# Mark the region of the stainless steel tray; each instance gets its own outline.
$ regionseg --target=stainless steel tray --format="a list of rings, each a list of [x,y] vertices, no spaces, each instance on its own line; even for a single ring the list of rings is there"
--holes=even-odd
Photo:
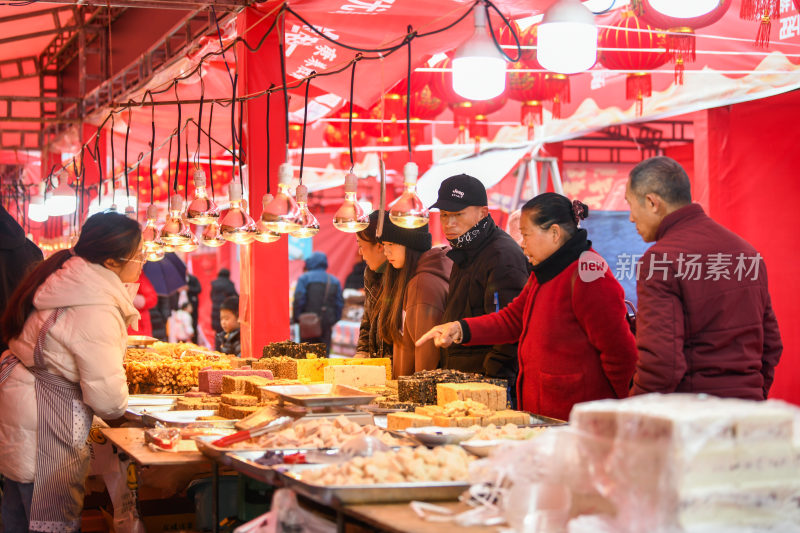
[[[142,413],[142,421],[145,426],[150,427],[155,427],[157,423],[167,427],[183,427],[197,423],[201,423],[205,426],[212,427],[224,427],[234,429],[234,420],[198,420],[199,417],[204,417],[213,416],[216,411],[212,410],[164,410],[162,411],[150,411]]]
[[[136,422],[142,422],[143,415],[151,413],[170,411],[173,407],[170,405],[155,405],[151,406],[129,406],[126,410],[124,417],[125,419]]]
[[[337,407],[369,404],[378,396],[367,394],[360,390],[349,386],[326,384],[312,385],[263,386],[259,388],[267,391],[279,399],[279,400],[307,407]]]
[[[289,465],[274,467],[284,485],[324,505],[379,503],[393,503],[408,502],[413,500],[442,501],[452,501],[457,500],[461,493],[469,489],[469,482],[441,482],[378,484],[366,485],[336,486],[325,486],[309,484],[302,480],[302,473],[307,470],[323,468],[329,465]]]
[[[231,468],[242,474],[246,475],[256,480],[273,485],[277,483],[280,479],[276,468],[283,468],[288,465],[281,465],[269,466],[258,464],[255,461],[264,455],[266,451],[279,451],[286,455],[297,453],[304,453],[317,452],[333,456],[338,453],[338,449],[319,450],[315,449],[311,450],[307,449],[285,449],[281,450],[251,450],[247,451],[241,450],[231,451],[227,455]]]

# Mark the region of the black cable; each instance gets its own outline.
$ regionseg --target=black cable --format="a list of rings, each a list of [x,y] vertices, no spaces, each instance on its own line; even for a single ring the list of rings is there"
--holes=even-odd
[[[406,128],[407,144],[409,155],[409,159],[413,161],[413,155],[411,139],[410,122],[411,83],[412,68],[411,64],[412,60],[411,41],[409,39],[407,46],[407,80],[406,103]],[[409,24],[408,29],[409,34],[413,29]]]
[[[243,140],[243,114],[244,116],[243,102],[240,100],[239,105],[239,151],[238,156],[240,184],[244,192],[243,179],[243,167],[246,155],[246,151],[244,147]]]
[[[598,12],[592,12],[593,15],[602,15],[607,13],[611,11],[614,7],[616,3],[616,0],[611,0],[611,3],[609,7],[605,9]]]
[[[173,182],[172,177],[171,156],[173,140],[174,140],[174,135],[171,135],[169,144],[168,153],[167,167],[168,173],[168,185],[167,189],[169,192],[170,185],[171,183],[176,193],[177,191],[177,184],[178,176],[176,172],[175,180]],[[169,201],[170,199],[168,194],[167,203],[169,207]]]
[[[302,184],[304,162],[305,144],[307,124],[308,101],[310,82],[316,72],[312,71],[311,75],[306,80],[305,99],[305,103],[303,121],[303,130],[301,150],[301,159],[299,173],[299,183]]]
[[[115,170],[115,159],[114,136],[114,115],[112,112],[112,116],[110,132],[111,164],[111,173],[110,173],[112,189],[112,204],[115,203],[115,183],[116,179]]]
[[[209,156],[208,155],[209,167],[209,176],[211,188],[212,196],[212,200],[215,200],[215,194],[213,176],[212,151],[212,141],[211,132],[213,121],[213,114],[214,102],[212,101],[210,106],[209,115],[208,140]]]
[[[237,163],[236,148],[237,139],[235,115],[236,109],[235,100],[237,84],[238,84],[238,71],[234,77],[232,86],[233,98],[231,105],[231,123],[232,145],[232,180],[235,179]],[[241,175],[240,177],[240,184],[241,182]]]
[[[202,69],[200,74],[201,84],[201,89],[199,109],[198,115],[197,126],[197,150],[195,159],[195,163],[199,168],[200,155],[201,143],[202,123],[202,119],[204,99],[204,84],[202,76]]]
[[[221,33],[221,31],[213,4],[211,6],[212,21],[213,20],[216,27],[218,39],[219,39],[220,45],[223,51],[222,53],[222,57],[228,73],[230,79],[233,84],[233,76],[231,72],[230,67],[227,61],[225,54],[225,49]]]
[[[353,60],[352,66],[350,84],[349,114],[348,127],[349,153],[351,166],[350,171],[352,172],[354,165],[353,142],[352,124],[353,122],[353,109],[354,87],[355,74],[357,61]],[[308,102],[306,102],[306,107],[308,106]]]
[[[266,190],[267,194],[271,194],[270,187],[270,168],[271,160],[270,123],[270,104],[271,106],[270,98],[271,92],[267,92],[265,129],[266,135]],[[270,84],[270,89],[274,88],[274,84]]]
[[[125,179],[126,193],[129,199],[129,181],[128,174],[129,170],[128,165],[128,144],[130,131],[131,121],[131,112],[129,107],[127,126],[126,130],[125,145],[124,161],[125,171]],[[137,208],[138,206],[138,200],[137,202]]]
[[[279,41],[279,48],[280,64],[285,110],[285,141],[288,148],[289,143],[289,103],[288,90],[286,78],[286,67],[284,43],[285,35],[285,15],[283,15],[281,27],[281,33]]]
[[[143,160],[144,154],[143,152],[140,152],[138,156],[136,172],[137,172],[137,178],[136,195],[137,203],[136,201],[137,207],[137,221],[138,219],[138,212],[140,204],[140,194],[141,196],[140,185],[141,180],[140,173],[141,161]]]
[[[177,102],[178,119],[177,128],[177,146],[178,152],[175,165],[175,170],[174,193],[177,194],[178,192],[179,166],[181,150],[181,133],[182,117],[181,104],[178,93],[178,83],[174,82],[174,90]]]
[[[151,122],[151,131],[152,135],[150,157],[150,166],[149,170],[150,180],[150,204],[154,204],[154,193],[153,170],[153,160],[155,149],[155,123],[153,119]],[[137,165],[137,177],[139,172],[139,165]],[[169,168],[169,161],[168,166]]]
[[[484,0],[485,4],[484,6],[486,17],[487,26],[489,27],[490,34],[496,47],[507,60],[513,63],[520,60],[522,52],[519,38],[515,30],[509,21],[497,7],[489,0]],[[517,58],[511,58],[501,46],[494,32],[490,16],[490,7],[498,13],[513,37],[516,45],[517,53]]]
[[[76,210],[72,217],[74,225],[77,229],[80,210],[79,207],[80,199],[78,193],[80,188],[79,179],[80,179],[79,172],[75,158],[73,156],[72,160],[73,172],[75,175],[76,184],[75,182],[76,194]]]
[[[186,164],[185,170],[184,193],[184,199],[185,203],[188,203],[188,191],[189,179],[190,161],[189,150],[188,137],[189,139],[188,130],[188,125],[189,121],[187,121],[186,127],[187,133],[184,139],[185,145],[185,155],[187,159]]]

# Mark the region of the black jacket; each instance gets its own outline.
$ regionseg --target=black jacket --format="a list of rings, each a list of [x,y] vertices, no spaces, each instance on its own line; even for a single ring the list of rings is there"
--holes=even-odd
[[[211,291],[210,295],[212,304],[212,312],[211,319],[212,327],[215,332],[221,331],[220,318],[220,308],[224,300],[229,296],[238,295],[235,286],[229,278],[223,277],[219,277],[211,282]]]
[[[491,221],[484,237],[471,248],[453,249],[447,254],[454,262],[450,277],[447,303],[442,321],[447,322],[484,315],[503,308],[518,296],[528,279],[530,272],[530,266],[520,247],[510,236]],[[443,351],[442,367],[450,369],[480,373],[493,377],[509,379],[512,384],[517,375],[517,344],[486,346],[464,346],[455,344]]]
[[[356,351],[368,353],[370,357],[391,357],[394,344],[388,344],[380,340],[379,332],[377,303],[381,288],[383,274],[366,268],[364,272],[363,280],[365,292],[364,312],[361,323]]]
[[[240,329],[238,328],[229,333],[222,331],[216,334],[215,340],[216,342],[216,350],[220,352],[234,355],[241,357]]]
[[[6,305],[12,294],[25,276],[37,263],[43,260],[43,255],[41,251],[34,243],[27,239],[23,229],[7,211],[0,205],[0,317],[5,310]],[[0,340],[0,353],[8,347]]]

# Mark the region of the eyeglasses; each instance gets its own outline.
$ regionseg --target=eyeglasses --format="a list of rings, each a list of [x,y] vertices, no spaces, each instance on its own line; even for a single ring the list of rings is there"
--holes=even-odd
[[[147,262],[146,257],[146,252],[141,248],[138,253],[128,258],[119,258],[118,261],[139,263],[143,264]]]

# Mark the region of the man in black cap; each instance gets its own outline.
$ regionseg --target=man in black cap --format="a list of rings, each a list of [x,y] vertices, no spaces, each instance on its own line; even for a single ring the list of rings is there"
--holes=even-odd
[[[486,189],[478,179],[464,173],[444,179],[439,189],[437,202],[431,208],[439,208],[442,229],[452,248],[447,254],[454,263],[450,278],[447,302],[442,322],[454,321],[498,311],[512,301],[521,291],[529,276],[529,264],[519,245],[504,231],[496,225],[489,213]],[[513,400],[518,369],[517,344],[486,346],[466,346],[455,344],[443,350],[442,367],[477,373],[509,380],[509,397]]]

